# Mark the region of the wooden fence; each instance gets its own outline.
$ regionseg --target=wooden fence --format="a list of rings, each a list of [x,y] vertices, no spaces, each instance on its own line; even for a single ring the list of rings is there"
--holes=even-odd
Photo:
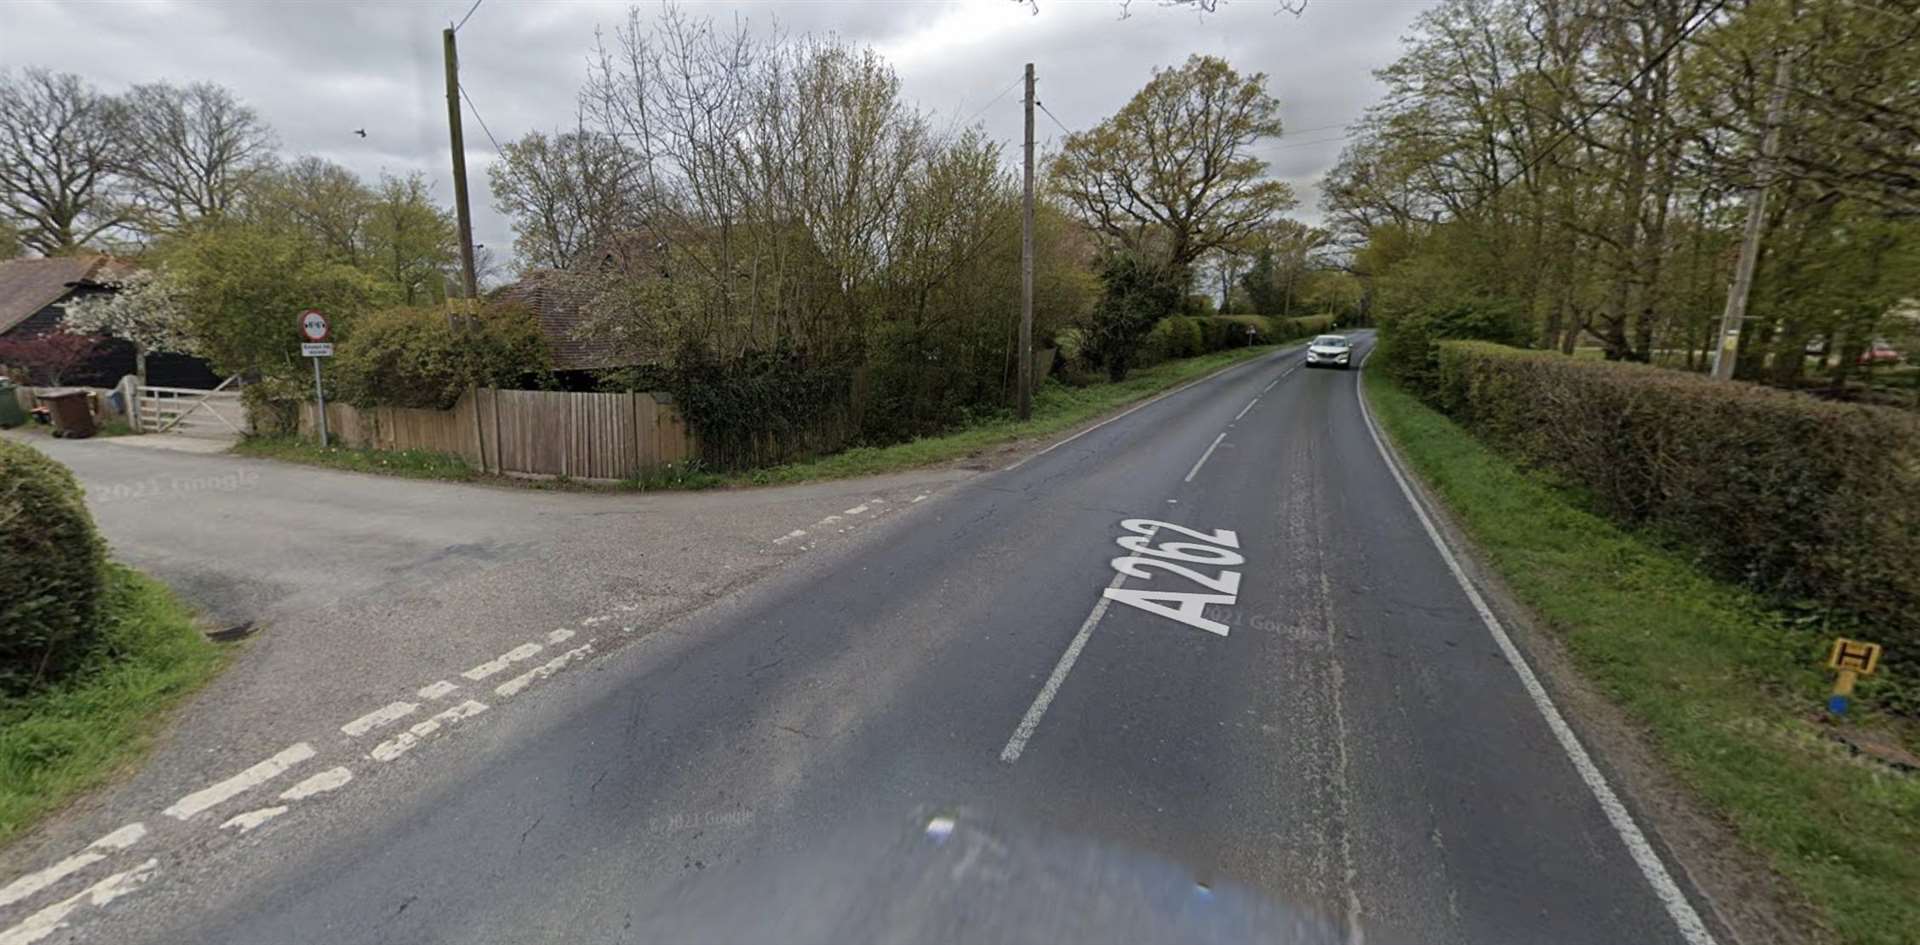
[[[362,409],[343,404],[327,404],[327,423],[333,442],[348,446],[395,450],[414,449],[459,455],[477,469],[511,475],[614,481],[635,477],[650,469],[687,461],[698,455],[697,442],[667,393],[583,393],[481,389],[466,393],[451,410],[384,407]],[[317,437],[315,406],[309,402],[301,405],[299,428],[302,436]]]

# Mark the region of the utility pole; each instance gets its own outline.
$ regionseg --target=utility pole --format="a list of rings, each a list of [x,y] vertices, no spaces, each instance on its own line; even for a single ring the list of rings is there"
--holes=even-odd
[[[455,29],[450,27],[443,31],[443,42],[453,176],[457,218],[462,260],[465,298],[471,300],[477,298],[477,288],[462,129]]]
[[[1791,80],[1791,61],[1785,49],[1779,51],[1766,117],[1766,127],[1755,169],[1755,182],[1748,199],[1748,216],[1745,222],[1740,252],[1724,310],[1719,343],[1714,355],[1711,375],[1714,380],[1729,380],[1733,378],[1738,347],[1759,252],[1768,197],[1779,148],[1787,88]]]
[[[1033,386],[1033,359],[1032,346],[1034,247],[1034,146],[1035,72],[1033,62],[1025,65],[1024,189],[1022,247],[1022,302],[1018,349],[1018,416],[1022,421],[1031,417]]]

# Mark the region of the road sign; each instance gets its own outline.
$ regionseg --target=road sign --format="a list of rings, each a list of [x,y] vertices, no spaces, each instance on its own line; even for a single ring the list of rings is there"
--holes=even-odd
[[[312,357],[334,357],[334,345],[330,342],[315,343],[310,342],[301,344],[301,356]]]
[[[298,321],[299,330],[304,340],[308,342],[325,342],[330,340],[330,325],[324,314],[317,310],[307,310],[300,314]]]
[[[1836,715],[1844,713],[1850,704],[1852,692],[1859,676],[1875,673],[1883,648],[1878,644],[1837,638],[1829,654],[1828,667],[1837,671],[1835,685],[1827,704],[1830,711]]]

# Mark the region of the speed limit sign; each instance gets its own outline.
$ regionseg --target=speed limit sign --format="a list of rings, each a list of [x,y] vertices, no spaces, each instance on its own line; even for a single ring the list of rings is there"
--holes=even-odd
[[[308,310],[301,313],[299,317],[299,330],[302,337],[305,341],[316,343],[330,340],[330,325],[324,314],[317,310]]]

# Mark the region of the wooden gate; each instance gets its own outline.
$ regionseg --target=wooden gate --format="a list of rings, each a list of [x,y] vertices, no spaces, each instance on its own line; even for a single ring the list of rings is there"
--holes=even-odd
[[[233,388],[239,378],[235,374],[211,390],[164,387],[128,383],[127,388],[133,390],[128,413],[131,426],[140,433],[163,433],[223,439],[237,439],[246,431],[246,418],[239,391]]]

